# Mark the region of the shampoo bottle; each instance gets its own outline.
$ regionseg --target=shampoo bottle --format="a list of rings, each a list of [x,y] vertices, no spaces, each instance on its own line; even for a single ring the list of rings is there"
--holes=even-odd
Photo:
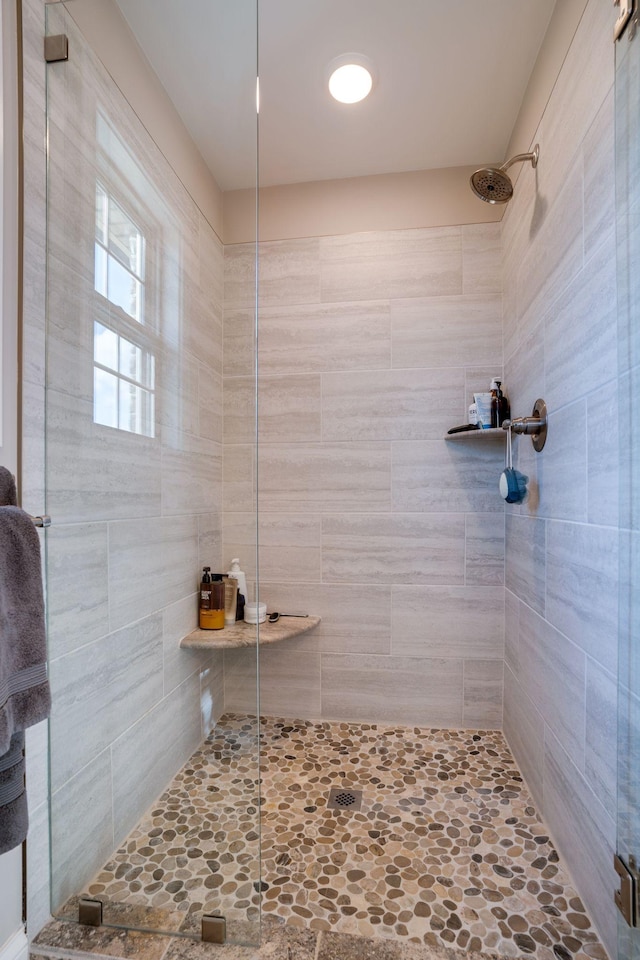
[[[204,567],[203,576],[200,586],[199,619],[199,625],[201,629],[223,629],[225,621],[225,592],[221,574],[209,575],[210,567]]]
[[[238,593],[238,581],[226,575],[223,578],[225,590],[225,626],[234,625],[236,620]]]
[[[244,616],[244,603],[248,600],[247,591],[247,585],[245,573],[241,571],[239,558],[233,558],[231,562],[231,568],[227,574],[229,578],[237,581],[238,589],[238,593],[236,609],[236,620],[242,620]]]

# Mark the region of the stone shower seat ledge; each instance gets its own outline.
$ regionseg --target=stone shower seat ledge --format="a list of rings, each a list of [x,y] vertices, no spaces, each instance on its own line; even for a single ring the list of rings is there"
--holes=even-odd
[[[241,621],[232,627],[226,627],[222,630],[208,630],[196,629],[181,640],[180,648],[197,650],[220,649],[229,649],[255,646],[256,639],[256,625]],[[299,636],[315,628],[321,621],[320,617],[309,616],[305,618],[293,618],[283,617],[275,623],[266,622],[259,624],[259,645],[271,644]]]

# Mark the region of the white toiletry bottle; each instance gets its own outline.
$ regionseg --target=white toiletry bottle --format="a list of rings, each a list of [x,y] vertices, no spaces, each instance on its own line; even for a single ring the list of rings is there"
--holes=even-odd
[[[243,595],[246,602],[248,602],[247,587],[247,583],[245,573],[241,571],[239,558],[233,558],[231,562],[231,568],[228,572],[228,577],[237,580],[238,584],[238,593]]]

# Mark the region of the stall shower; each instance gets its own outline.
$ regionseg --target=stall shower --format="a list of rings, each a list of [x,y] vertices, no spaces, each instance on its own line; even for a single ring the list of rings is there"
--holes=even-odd
[[[50,797],[34,807],[34,827],[51,839],[51,880],[31,889],[32,915],[59,921],[40,935],[40,953],[79,920],[173,936],[253,943],[276,925],[390,941],[559,960],[617,956],[616,876],[619,528],[618,408],[635,365],[619,363],[614,202],[599,186],[614,164],[615,87],[611,8],[599,0],[577,3],[571,27],[551,1],[539,34],[540,57],[501,153],[514,159],[481,171],[484,204],[468,188],[482,154],[451,170],[368,173],[354,178],[220,189],[175,112],[180,93],[154,59],[143,1],[44,4],[47,35],[68,37],[70,59],[41,64],[36,40],[43,12],[37,0],[24,0],[28,98],[46,98],[46,247],[33,256],[32,326],[46,336],[46,373],[26,359],[29,431],[44,445],[48,622],[53,709],[49,734]],[[198,573],[206,566],[223,574],[239,556],[251,594],[274,611],[320,618],[306,633],[265,622],[235,643],[196,636]],[[210,4],[207,35],[239,39],[243,77],[212,66],[259,178],[255,106],[256,24],[290,42],[270,6],[243,0],[232,14],[225,4]],[[470,398],[500,378],[515,417],[528,416],[539,396],[548,404],[548,437],[539,454],[526,436],[514,438],[515,465],[529,478],[527,500],[506,506],[497,487],[505,456],[504,430],[447,442],[448,428],[466,423]],[[44,131],[27,115],[26,157],[38,185],[27,204],[26,233],[44,225]],[[261,69],[260,141],[269,144],[269,71]],[[498,174],[508,194],[493,203]],[[46,290],[38,286],[37,265],[46,265]],[[521,160],[513,186],[503,171]],[[46,293],[46,331],[38,317]]]

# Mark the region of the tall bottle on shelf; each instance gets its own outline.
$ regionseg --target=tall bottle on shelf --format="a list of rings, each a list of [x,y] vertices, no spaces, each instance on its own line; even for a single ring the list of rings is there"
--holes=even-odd
[[[225,624],[225,589],[221,574],[210,574],[210,567],[204,567],[202,580],[200,585],[199,606],[199,625],[201,629],[223,629]]]
[[[502,381],[498,378],[494,378],[491,383],[491,427],[495,428],[501,427],[504,420],[509,419],[510,413],[509,403],[501,388]]]

